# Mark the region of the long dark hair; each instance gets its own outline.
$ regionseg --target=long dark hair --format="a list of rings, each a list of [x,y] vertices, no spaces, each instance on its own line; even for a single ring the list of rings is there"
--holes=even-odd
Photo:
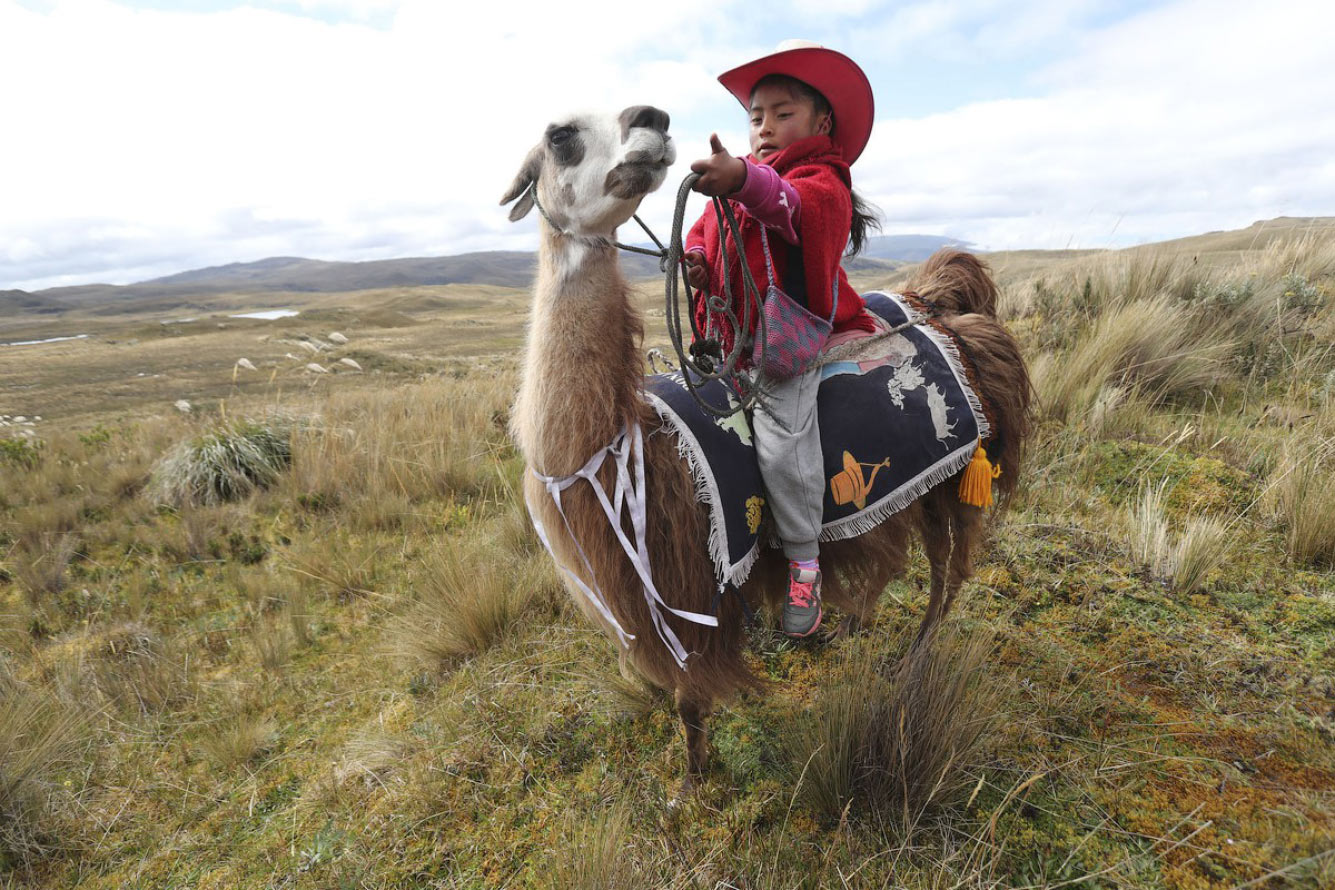
[[[760,79],[752,88],[751,97],[763,86],[777,86],[787,89],[795,99],[811,102],[816,114],[827,114],[831,122],[830,135],[833,136],[838,123],[831,105],[824,95],[809,84],[792,76],[780,74],[770,74]],[[862,251],[871,232],[881,230],[881,222],[878,208],[863,198],[855,189],[851,189],[852,215],[847,256],[856,256]]]

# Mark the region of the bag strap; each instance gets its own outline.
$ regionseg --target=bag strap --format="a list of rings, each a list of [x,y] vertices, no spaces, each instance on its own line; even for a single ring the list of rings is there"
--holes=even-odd
[[[804,262],[800,245],[788,244],[788,262],[784,274],[783,292],[809,310],[810,306],[807,299]],[[760,224],[761,245],[765,261],[769,286],[775,285],[772,257],[764,224]],[[838,308],[839,286],[839,277],[836,269],[833,279],[832,310],[828,320],[832,324]]]

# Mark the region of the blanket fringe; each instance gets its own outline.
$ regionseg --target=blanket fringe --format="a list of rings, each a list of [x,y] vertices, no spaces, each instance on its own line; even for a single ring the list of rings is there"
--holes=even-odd
[[[955,475],[968,464],[976,447],[976,443],[971,443],[948,456],[934,468],[902,486],[890,495],[852,516],[826,524],[819,535],[819,541],[833,541],[856,537],[871,531],[891,516],[906,508],[933,487]]]
[[[991,429],[980,398],[969,383],[968,377],[959,348],[952,335],[936,325],[929,322],[918,327],[939,348],[961,389],[976,420],[980,442],[988,440],[991,436]],[[888,295],[908,311],[905,303],[901,302],[900,295],[892,294]]]
[[[686,463],[694,483],[696,501],[706,505],[710,513],[708,547],[716,578],[722,584],[732,584],[740,587],[746,580],[760,555],[760,546],[758,541],[737,564],[729,564],[725,522],[720,494],[715,486],[699,444],[687,426],[654,394],[646,393],[647,398],[674,437],[678,456]]]

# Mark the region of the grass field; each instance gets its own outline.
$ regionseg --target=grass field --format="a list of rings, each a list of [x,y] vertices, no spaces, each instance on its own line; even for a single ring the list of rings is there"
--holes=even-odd
[[[570,605],[515,496],[522,466],[506,435],[528,298],[522,291],[451,286],[301,297],[302,315],[264,323],[210,315],[172,326],[150,317],[49,318],[23,328],[44,337],[90,332],[89,339],[0,350],[0,513],[0,887],[484,887],[1320,888],[1335,885],[1335,227],[1297,224],[1119,252],[994,255],[1004,318],[1022,340],[1042,403],[1019,494],[993,524],[988,551],[952,616],[926,691],[953,695],[970,728],[897,743],[935,776],[905,809],[897,784],[846,769],[849,739],[894,740],[896,721],[862,703],[896,695],[880,669],[901,657],[925,605],[925,558],[883,592],[873,627],[843,644],[798,648],[776,637],[770,616],[752,633],[750,658],[772,688],[730,703],[712,720],[713,772],[696,796],[669,807],[686,762],[679,722],[668,699],[617,672],[615,649]],[[240,500],[198,504],[174,494],[162,458],[179,447],[229,460],[253,446],[274,461],[273,481]],[[659,284],[636,285],[649,322],[648,346],[664,346]]]

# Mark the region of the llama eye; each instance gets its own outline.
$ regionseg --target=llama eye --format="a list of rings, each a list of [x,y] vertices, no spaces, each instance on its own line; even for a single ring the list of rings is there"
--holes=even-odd
[[[549,137],[549,141],[554,145],[559,146],[569,141],[573,134],[572,128],[563,127],[553,131]]]

